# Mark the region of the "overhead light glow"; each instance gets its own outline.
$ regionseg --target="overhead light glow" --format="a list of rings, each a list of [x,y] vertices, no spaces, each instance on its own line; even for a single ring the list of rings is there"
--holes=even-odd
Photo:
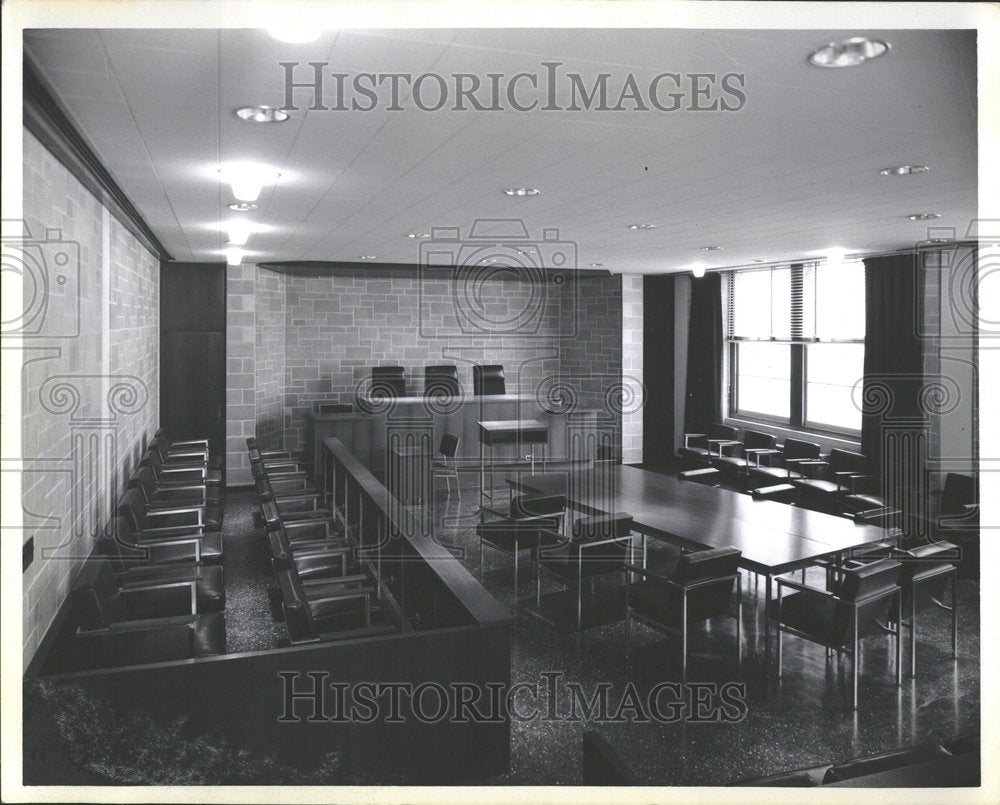
[[[593,262],[588,265],[591,267],[602,267],[606,264],[599,262]]]
[[[878,172],[882,176],[895,176],[910,175],[924,173],[929,171],[929,167],[921,165],[903,165],[882,169]]]
[[[361,260],[368,261],[375,260],[377,256],[373,255],[360,255],[359,258]]]
[[[264,105],[245,107],[236,110],[236,114],[240,119],[248,122],[265,123],[281,122],[286,121],[289,117],[288,113],[280,109]]]
[[[840,68],[858,66],[868,61],[879,57],[888,52],[890,46],[885,41],[869,39],[864,37],[853,37],[840,42],[830,43],[812,53],[809,57],[810,64],[820,67]]]
[[[273,169],[266,166],[253,163],[232,163],[221,168],[219,172],[223,181],[231,185],[233,194],[238,201],[253,202],[257,200],[265,184],[272,184],[277,181],[281,174]]]
[[[231,266],[237,266],[241,264],[245,254],[243,249],[236,247],[231,247],[224,250],[224,253],[226,257],[227,264]]]
[[[431,234],[425,233],[416,233],[412,232],[406,234],[406,237],[412,239],[420,239],[429,238]]]
[[[243,220],[233,220],[224,224],[223,228],[227,232],[229,245],[234,246],[241,246],[245,245],[249,237],[256,229],[253,223]]]
[[[692,274],[696,278],[700,278],[704,277],[706,270],[706,266],[699,263],[695,263],[688,266],[688,268]]]
[[[705,251],[719,251],[723,249],[723,246],[713,245],[708,246],[704,246],[700,247],[700,250]]]
[[[656,228],[656,224],[650,224],[628,224],[627,228],[634,231],[641,230],[651,230]]]
[[[246,202],[237,202],[228,204],[229,210],[245,212],[250,211],[254,211],[260,209],[258,204]]]
[[[932,212],[927,212],[921,213],[912,214],[907,216],[908,220],[915,221],[931,220],[941,218],[940,214]]]
[[[316,41],[324,30],[320,28],[301,20],[291,20],[277,25],[268,27],[267,32],[273,38],[284,43],[301,44]]]
[[[516,188],[508,188],[504,190],[504,193],[509,196],[517,196],[521,197],[526,196],[535,196],[540,194],[540,190],[533,188],[520,187]]]

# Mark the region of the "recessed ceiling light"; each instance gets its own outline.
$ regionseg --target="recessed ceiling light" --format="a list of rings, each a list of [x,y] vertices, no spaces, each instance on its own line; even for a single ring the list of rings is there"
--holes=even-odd
[[[705,275],[706,267],[701,264],[696,263],[688,266],[688,268],[692,273],[695,278],[701,278]]]
[[[766,262],[762,259],[752,259],[748,261],[749,263],[758,264]]]
[[[930,167],[921,165],[903,165],[879,170],[880,176],[894,176],[918,174],[928,172]]]
[[[368,261],[377,259],[375,255],[360,255],[358,259]]]
[[[537,253],[534,249],[516,249],[516,253],[523,255],[533,255]]]
[[[639,230],[651,230],[656,228],[656,224],[628,224],[627,228],[634,231]]]
[[[941,214],[931,212],[912,214],[907,216],[908,220],[914,221],[931,220],[940,218]]]
[[[245,254],[243,249],[236,247],[232,247],[224,250],[223,253],[226,258],[227,264],[231,266],[237,266],[241,264]]]
[[[406,237],[412,239],[425,238],[429,238],[431,234],[425,233],[415,233],[411,232],[406,234]]]
[[[256,201],[264,185],[276,182],[281,174],[269,167],[252,163],[233,163],[220,168],[219,173],[223,181],[231,185],[233,193],[237,200],[251,202]]]
[[[268,27],[267,32],[272,38],[285,43],[299,44],[312,42],[319,38],[324,29],[296,20],[279,25]]]
[[[535,196],[540,194],[540,190],[533,188],[518,187],[520,188],[508,188],[504,190],[504,193],[509,196]]]
[[[840,42],[832,43],[818,49],[809,56],[810,63],[819,67],[851,67],[860,65],[865,62],[883,55],[889,50],[889,46],[885,41],[869,39],[862,37],[853,37]]]
[[[240,119],[248,122],[265,123],[281,122],[286,121],[289,117],[288,113],[276,108],[264,105],[245,107],[236,110],[236,114]]]
[[[255,225],[249,221],[243,220],[233,220],[223,224],[223,230],[227,232],[229,245],[234,246],[241,246],[245,245],[249,237],[256,229]]]
[[[932,244],[939,244],[950,243],[954,242],[954,238],[945,238],[940,237],[936,238],[931,238],[924,242]]]
[[[606,264],[599,262],[593,262],[588,265],[591,267],[602,267]]]
[[[258,204],[247,202],[235,202],[227,205],[230,210],[246,212],[249,211],[254,211],[260,209]]]
[[[700,247],[700,250],[705,251],[716,251],[723,250],[722,246],[715,245],[706,246]]]

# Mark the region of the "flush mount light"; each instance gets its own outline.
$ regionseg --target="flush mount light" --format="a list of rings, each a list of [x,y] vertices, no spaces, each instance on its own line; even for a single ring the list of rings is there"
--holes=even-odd
[[[376,255],[360,255],[359,258],[360,260],[367,261],[375,260],[376,259]]]
[[[261,123],[270,123],[286,121],[289,117],[288,113],[276,108],[264,105],[245,107],[236,110],[236,114],[240,119],[248,122]]]
[[[700,247],[700,251],[720,251],[725,247],[714,245],[706,246]]]
[[[244,212],[259,210],[259,205],[247,202],[236,202],[227,205],[230,210]]]
[[[241,246],[245,245],[249,237],[256,229],[255,225],[249,221],[243,220],[233,220],[223,224],[223,229],[227,232],[229,245],[234,246]]]
[[[518,187],[520,188],[508,188],[503,191],[507,196],[517,196],[521,197],[526,196],[535,196],[540,194],[540,190],[533,188]]]
[[[232,163],[221,168],[219,174],[223,181],[231,185],[233,194],[239,201],[253,202],[258,198],[264,185],[276,182],[281,174],[269,167],[252,163]]]
[[[747,262],[754,264],[758,264],[766,262],[762,259],[752,259]]]
[[[241,264],[245,254],[243,249],[236,247],[232,247],[224,250],[223,253],[226,258],[227,264],[231,266],[237,266]]]
[[[605,264],[600,262],[593,262],[588,264],[591,267],[601,267],[605,266]]]
[[[286,43],[299,44],[313,42],[322,34],[323,30],[310,24],[295,20],[274,26],[267,28],[268,35],[277,40]]]
[[[896,176],[918,174],[928,172],[930,167],[921,165],[903,165],[882,169],[878,172],[882,176]]]
[[[953,238],[931,238],[924,242],[931,244],[942,244],[955,242]]]
[[[889,45],[885,41],[869,39],[864,37],[853,37],[840,42],[832,43],[818,49],[809,56],[809,62],[815,66],[822,67],[851,67],[860,65],[865,62],[883,55],[889,50]]]
[[[523,255],[533,255],[537,253],[534,249],[516,249],[516,253]]]
[[[431,234],[425,233],[411,233],[406,233],[406,237],[410,239],[418,239],[429,238]]]
[[[940,218],[941,214],[931,212],[912,214],[907,216],[908,220],[915,221],[931,220]]]
[[[641,230],[651,230],[656,228],[656,224],[628,224],[627,228],[634,231]]]

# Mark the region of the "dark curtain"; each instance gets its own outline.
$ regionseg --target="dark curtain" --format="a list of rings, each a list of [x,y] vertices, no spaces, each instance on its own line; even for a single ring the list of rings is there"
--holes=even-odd
[[[721,396],[722,380],[723,338],[721,288],[721,273],[710,273],[701,278],[693,279],[690,306],[685,425],[685,432],[705,433],[710,425],[721,422],[722,412]]]
[[[924,472],[927,456],[927,429],[921,399],[924,382],[920,334],[922,315],[922,277],[916,253],[866,259],[866,330],[863,387],[861,401],[863,410],[862,451],[869,459],[869,470],[881,477],[883,494],[890,505],[904,509],[904,516],[915,515],[926,503]]]
[[[675,282],[673,275],[646,275],[643,280],[643,344],[644,390],[643,413],[643,465],[655,468],[668,468],[674,456],[673,437],[675,417],[674,404],[675,382],[674,371]]]

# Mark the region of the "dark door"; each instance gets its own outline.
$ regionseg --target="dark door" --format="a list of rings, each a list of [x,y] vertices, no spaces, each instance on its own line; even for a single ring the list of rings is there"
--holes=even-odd
[[[225,454],[225,372],[226,276],[224,264],[163,263],[161,267],[160,321],[161,339],[160,371],[161,385],[160,392],[161,422],[175,438],[209,438],[213,452]]]

